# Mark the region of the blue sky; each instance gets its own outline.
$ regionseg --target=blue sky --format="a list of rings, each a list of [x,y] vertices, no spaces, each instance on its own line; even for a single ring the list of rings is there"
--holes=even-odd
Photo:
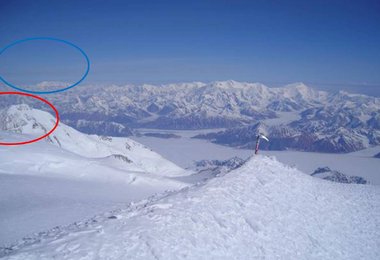
[[[237,0],[225,1],[97,1],[31,1],[1,0],[0,5],[0,46],[3,47],[13,41],[27,37],[48,36],[69,40],[83,48],[88,54],[92,63],[92,69],[86,83],[159,83],[185,81],[207,81],[232,79],[240,81],[256,81],[273,84],[301,81],[317,85],[342,86],[368,85],[377,89],[380,84],[380,1],[241,1]],[[74,80],[84,67],[76,53],[68,54],[70,50],[60,50],[61,46],[46,52],[48,42],[38,47],[22,46],[23,51],[13,50],[5,57],[0,57],[0,73],[8,76],[21,84],[29,82],[48,80]],[[34,50],[26,58],[22,55],[27,49]]]

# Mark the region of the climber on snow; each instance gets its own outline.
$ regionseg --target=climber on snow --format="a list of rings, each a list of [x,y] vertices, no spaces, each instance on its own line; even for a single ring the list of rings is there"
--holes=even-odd
[[[269,140],[264,134],[260,133],[260,135],[259,133],[256,139],[255,154],[258,154],[259,149],[260,139],[263,139],[267,141],[268,143],[269,141]]]

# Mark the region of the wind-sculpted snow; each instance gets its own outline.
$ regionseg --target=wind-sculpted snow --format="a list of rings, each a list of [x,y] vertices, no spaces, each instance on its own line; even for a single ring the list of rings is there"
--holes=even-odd
[[[55,229],[25,240],[2,251],[8,254],[4,259],[189,259],[356,259],[377,259],[380,253],[380,191],[378,186],[340,184],[314,178],[279,163],[271,158],[256,156],[241,167],[221,177],[215,178],[203,185],[191,187],[174,194],[132,205],[126,209],[98,216],[91,220]]]

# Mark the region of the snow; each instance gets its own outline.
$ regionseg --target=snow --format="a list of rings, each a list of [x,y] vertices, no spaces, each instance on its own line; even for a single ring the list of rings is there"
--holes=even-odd
[[[278,117],[276,118],[266,119],[261,121],[266,125],[269,126],[285,125],[297,120],[301,119],[301,118],[298,112],[294,112],[277,112],[276,113]]]
[[[364,178],[372,184],[380,185],[380,161],[373,158],[373,154],[369,156],[364,155],[370,151],[380,151],[380,146],[376,147],[357,152],[345,154],[335,154],[315,153],[291,151],[262,151],[262,154],[275,156],[282,162],[295,167],[306,173],[310,174],[320,167],[324,167],[326,166],[333,170],[336,170],[344,174],[352,176],[359,176]]]
[[[377,259],[380,252],[380,190],[378,186],[366,185],[348,185],[330,182],[311,177],[293,168],[284,165],[271,158],[260,156],[255,156],[243,166],[223,176],[211,180],[203,185],[196,186],[159,198],[148,200],[121,210],[100,215],[90,220],[42,233],[8,248],[6,259],[174,259]]]
[[[85,135],[61,123],[55,132],[46,139],[32,144],[20,146],[0,146],[0,245],[8,244],[33,233],[59,225],[65,225],[84,218],[88,218],[99,212],[109,210],[146,197],[169,190],[177,190],[190,185],[168,177],[191,174],[142,145],[128,138],[116,138]],[[54,123],[54,118],[49,113],[31,108],[25,105],[19,105],[0,111],[0,116],[5,120],[0,122],[0,128],[7,131],[0,131],[0,140],[7,142],[16,142],[22,140],[31,139],[35,135],[40,135]]]
[[[166,177],[154,172],[146,172],[145,169],[134,170],[138,166],[130,167],[131,163],[115,158],[87,158],[67,151],[48,142],[39,142],[31,145],[16,147],[0,147],[0,246],[35,232],[93,216],[95,213],[112,209],[133,201],[140,200],[148,196],[168,190],[175,190],[188,186],[183,183]],[[166,169],[163,165],[166,160],[147,156],[146,160],[152,164],[157,163],[157,168]],[[8,140],[19,139],[19,135],[0,132],[0,136]],[[144,150],[142,145],[138,155],[140,159],[144,158]],[[169,167],[171,162],[167,161]]]
[[[174,176],[186,174],[183,169],[163,158],[158,154],[151,151],[142,145],[128,138],[101,137],[96,135],[86,135],[60,122],[59,126],[46,140],[57,146],[62,148],[67,151],[89,158],[103,158],[115,155],[124,155],[132,161],[131,165],[126,163],[124,169],[137,171],[141,171],[168,176]],[[47,112],[31,108],[27,105],[23,104],[21,105],[14,105],[7,109],[0,111],[0,119],[5,119],[0,124],[0,129],[10,132],[21,133],[17,141],[28,139],[28,136],[40,136],[44,134],[54,126],[55,122],[55,118]]]
[[[252,158],[243,167],[205,182],[201,180],[215,176],[192,175],[143,145],[128,138],[114,138],[83,134],[61,123],[56,132],[44,141],[21,147],[0,147],[0,246],[0,255],[8,259],[254,259],[375,259],[380,253],[380,186],[368,185],[345,185],[326,181],[308,176],[295,168],[283,165],[274,159],[260,155]],[[227,159],[237,155],[245,159],[254,152],[215,145],[204,140],[191,139],[195,131],[172,131],[182,137],[178,139],[162,139],[151,137],[135,137],[136,140],[151,144],[153,148],[181,166],[191,167],[196,160],[211,159]],[[298,169],[311,167],[310,173],[318,167],[326,166],[347,174],[362,176],[374,184],[380,184],[379,160],[372,157],[380,147],[344,155],[291,152],[274,152],[281,161],[292,160]],[[10,141],[41,134],[55,122],[50,114],[23,106],[14,106],[1,112],[3,121],[0,139]],[[198,183],[189,188],[185,181]]]
[[[372,184],[380,185],[380,160],[372,157],[380,151],[380,145],[360,151],[346,154],[332,154],[308,152],[288,151],[260,151],[260,153],[267,155],[276,156],[280,162],[294,166],[305,173],[312,174],[317,168],[328,166],[331,170],[336,170],[350,176],[359,176],[364,178]],[[133,139],[150,147],[155,151],[184,168],[194,168],[194,161],[207,160],[225,160],[236,156],[244,159],[252,155],[255,151],[218,145],[201,139],[192,139],[189,137],[208,132],[213,130],[201,131],[156,130],[149,129],[150,132],[165,133],[172,133],[181,136],[181,138],[164,139],[152,137],[132,137]]]
[[[137,201],[170,188],[170,184],[162,185],[127,185],[120,183],[106,183],[86,181],[78,181],[67,179],[35,176],[0,174],[0,245],[5,245],[37,232],[44,230],[49,229],[58,225],[66,225],[82,219],[89,218],[98,213],[121,207],[132,201]]]
[[[172,133],[181,136],[181,138],[177,138],[163,139],[159,138],[142,136],[140,137],[133,136],[132,139],[137,141],[150,147],[155,151],[182,167],[190,169],[194,167],[194,162],[202,160],[225,160],[235,156],[236,155],[242,158],[246,158],[254,153],[249,150],[245,150],[217,145],[200,139],[191,139],[192,136],[201,133],[205,133],[208,131],[193,131],[185,130],[181,131],[175,130],[154,130],[150,129],[149,132]]]

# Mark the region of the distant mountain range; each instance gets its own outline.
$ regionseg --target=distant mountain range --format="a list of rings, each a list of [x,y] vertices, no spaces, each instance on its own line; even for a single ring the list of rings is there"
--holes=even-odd
[[[113,85],[105,86],[81,86],[66,92],[48,97],[58,108],[65,123],[86,133],[103,135],[124,136],[132,135],[134,128],[183,129],[228,128],[224,131],[197,137],[208,139],[219,144],[241,147],[251,147],[258,130],[267,132],[272,141],[262,148],[279,150],[290,149],[326,152],[348,152],[362,149],[372,145],[380,144],[380,98],[344,92],[330,93],[313,89],[301,83],[292,84],[279,88],[271,88],[259,83],[247,83],[232,81],[204,83],[199,82],[171,84],[159,86],[149,85],[136,86],[132,85],[120,86]]]

